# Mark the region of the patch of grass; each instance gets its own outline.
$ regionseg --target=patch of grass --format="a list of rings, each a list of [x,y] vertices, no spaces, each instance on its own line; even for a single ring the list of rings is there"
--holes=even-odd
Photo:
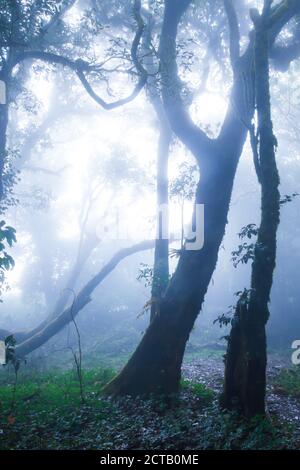
[[[214,398],[215,394],[215,393],[204,384],[199,382],[193,382],[186,379],[182,379],[181,382],[181,388],[184,389],[189,389],[199,398],[204,402],[202,403],[208,404],[212,402]]]
[[[275,379],[274,385],[276,393],[285,395],[289,395],[295,397],[300,398],[300,367],[296,367],[291,369],[285,369],[281,370]]]
[[[78,381],[74,370],[63,371],[53,369],[43,374],[24,368],[20,373],[16,393],[15,407],[11,409],[13,390],[13,376],[2,375],[0,385],[0,449],[166,449],[278,449],[297,448],[294,430],[274,420],[258,418],[249,422],[243,420],[234,413],[225,413],[220,410],[216,394],[203,384],[186,380],[181,381],[182,392],[172,403],[165,397],[154,397],[148,400],[126,397],[114,401],[102,396],[101,389],[115,374],[112,369],[96,368],[83,371],[85,402],[81,402]]]
[[[93,411],[100,419],[107,414],[107,406],[101,398],[101,388],[113,377],[114,373],[111,369],[94,369],[83,371],[84,392],[86,399],[85,403],[81,402],[80,392],[78,380],[74,370],[65,371],[53,370],[44,374],[38,374],[34,372],[24,372],[18,379],[15,396],[15,400],[13,404],[14,386],[13,382],[4,385],[2,379],[0,389],[0,449],[22,449],[31,448],[35,449],[46,448],[62,448],[66,446],[72,446],[72,436],[80,429],[84,422],[84,418]]]

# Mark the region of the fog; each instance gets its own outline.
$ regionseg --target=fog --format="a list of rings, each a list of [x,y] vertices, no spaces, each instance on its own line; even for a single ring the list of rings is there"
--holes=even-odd
[[[44,58],[36,53],[40,47],[24,15],[24,28],[20,27],[20,41],[31,41],[33,54],[14,64],[8,84],[8,119],[3,177],[4,193],[0,217],[15,230],[16,242],[4,247],[12,259],[11,265],[1,270],[0,339],[12,334],[19,345],[28,333],[48,325],[69,309],[68,319],[28,354],[21,368],[45,370],[57,365],[63,369],[72,369],[79,336],[83,366],[88,368],[101,365],[119,370],[134,353],[149,325],[152,306],[157,300],[153,292],[155,241],[158,226],[157,209],[161,178],[158,162],[164,124],[171,133],[167,152],[169,203],[169,277],[181,273],[180,258],[192,221],[198,180],[206,182],[209,163],[197,165],[192,143],[189,148],[185,128],[168,118],[168,95],[162,96],[165,76],[160,77],[161,32],[164,1],[143,1],[141,13],[146,26],[135,57],[133,48],[139,17],[136,11],[133,15],[131,1],[102,2],[82,0],[73,2],[60,17],[59,23],[47,32],[43,52],[63,56],[74,65]],[[300,224],[300,142],[299,137],[300,65],[298,59],[278,63],[270,56],[270,84],[273,130],[277,140],[276,161],[280,178],[281,211],[277,239],[276,263],[269,305],[270,316],[267,325],[267,347],[270,354],[278,354],[291,363],[292,344],[300,335],[299,302]],[[218,251],[218,259],[202,303],[197,306],[199,313],[185,348],[184,364],[206,353],[222,362],[232,324],[220,325],[219,317],[233,314],[242,292],[250,286],[253,258],[254,238],[241,238],[242,227],[259,227],[261,219],[261,188],[258,180],[249,133],[238,163],[230,200],[225,233]],[[210,139],[218,139],[229,112],[238,114],[231,90],[233,82],[240,72],[231,70],[226,16],[221,2],[197,2],[185,15],[177,35],[176,56],[180,91],[186,112],[194,125],[202,129]],[[240,53],[247,51],[251,38],[252,22],[248,13],[250,8],[262,8],[263,1],[236,2],[240,33]],[[276,40],[277,47],[291,44],[294,29],[299,31],[298,16],[283,27]],[[106,272],[89,294],[81,295],[86,286],[102,269]],[[151,247],[134,249],[127,256],[123,250],[153,239]],[[100,100],[111,103],[129,97],[123,104],[109,110]],[[223,190],[216,180],[209,189],[223,199]],[[43,25],[52,14],[50,6],[36,21]],[[210,227],[209,206],[204,205],[204,223]],[[8,49],[2,45],[2,66],[9,57]],[[146,69],[148,74],[146,84],[136,89]],[[257,115],[251,122],[258,126]],[[160,306],[154,314],[160,316]],[[187,282],[194,285],[191,277]]]

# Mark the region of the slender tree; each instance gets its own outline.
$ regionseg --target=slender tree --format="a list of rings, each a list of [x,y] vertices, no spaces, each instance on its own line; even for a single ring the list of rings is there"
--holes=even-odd
[[[255,29],[255,91],[258,127],[257,129],[258,149],[254,148],[254,153],[258,152],[256,169],[261,188],[261,220],[254,251],[254,258],[252,268],[251,287],[249,291],[244,291],[237,305],[228,344],[228,348],[225,363],[225,383],[222,401],[227,408],[239,407],[247,417],[265,413],[266,371],[266,365],[267,359],[265,326],[269,317],[269,310],[268,306],[276,261],[276,236],[279,223],[280,210],[279,177],[276,162],[276,155],[277,141],[273,133],[271,110],[269,75],[269,31],[272,26],[271,1],[265,0],[262,16],[255,9],[251,13]]]

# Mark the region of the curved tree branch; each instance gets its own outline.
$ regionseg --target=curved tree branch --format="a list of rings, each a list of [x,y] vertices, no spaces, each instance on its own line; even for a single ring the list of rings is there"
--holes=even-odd
[[[43,345],[69,323],[91,300],[91,296],[93,292],[99,285],[116,267],[123,259],[136,253],[150,249],[154,247],[154,241],[152,240],[141,242],[130,247],[119,250],[101,270],[83,287],[76,297],[76,299],[72,306],[67,308],[59,315],[53,319],[40,330],[34,329],[34,334],[28,337],[28,334],[26,334],[27,339],[16,346],[15,352],[18,357],[23,357]],[[10,334],[12,334],[4,330],[0,330],[0,337],[4,338]]]
[[[79,59],[74,61],[61,55],[44,51],[23,51],[15,56],[12,67],[23,61],[32,59],[39,60],[53,64],[57,64],[68,68],[75,72],[83,86],[91,98],[104,109],[109,110],[122,106],[134,100],[146,84],[147,78],[146,76],[141,76],[132,93],[125,98],[120,99],[114,102],[108,103],[99,96],[95,92],[85,76],[84,72],[91,72],[95,70],[96,66],[93,67],[86,62]]]
[[[160,59],[162,83],[162,92],[165,107],[172,129],[199,161],[200,155],[210,153],[213,141],[193,122],[187,111],[181,95],[182,87],[182,83],[179,78],[176,57],[176,45],[177,29],[182,16],[190,4],[191,0],[180,1],[178,0],[165,0],[165,12],[161,35],[159,55],[160,53]]]
[[[120,99],[116,101],[108,103],[104,101],[101,97],[97,95],[88,81],[85,76],[83,70],[77,70],[76,73],[83,86],[89,95],[94,101],[105,109],[108,110],[114,109],[118,107],[122,106],[134,100],[138,95],[141,91],[145,85],[147,80],[146,77],[141,77],[139,81],[130,95],[125,98]]]
[[[83,86],[91,98],[98,104],[105,109],[108,110],[114,109],[132,101],[137,97],[147,82],[147,72],[138,58],[138,49],[145,27],[141,14],[141,0],[134,0],[133,12],[135,20],[137,24],[137,30],[134,37],[131,49],[131,55],[132,61],[139,75],[139,80],[131,94],[125,98],[120,99],[114,102],[108,103],[96,93],[87,79],[85,73],[101,70],[101,66],[92,66],[87,62],[80,59],[74,61],[68,58],[55,53],[44,51],[35,50],[23,51],[16,54],[15,55],[10,65],[11,70],[20,62],[31,59],[43,61],[64,66],[69,68],[75,72]]]

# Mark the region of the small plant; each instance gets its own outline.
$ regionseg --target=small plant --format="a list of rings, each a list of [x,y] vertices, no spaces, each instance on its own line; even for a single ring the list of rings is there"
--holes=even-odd
[[[10,409],[10,416],[15,407],[16,401],[16,392],[17,388],[18,374],[20,366],[20,361],[16,355],[15,353],[15,349],[16,341],[13,335],[11,335],[6,338],[5,337],[6,357],[6,362],[7,364],[11,363],[13,365],[14,371],[14,378],[13,391]]]
[[[211,403],[214,397],[214,392],[210,389],[204,384],[199,382],[193,382],[186,379],[182,379],[184,380],[181,380],[181,387],[184,391],[189,389],[199,398],[203,401],[203,403],[207,404]]]
[[[220,328],[225,327],[232,323],[234,321],[234,317],[237,306],[232,305],[228,307],[228,311],[225,313],[220,314],[213,322],[213,324],[219,323]],[[248,303],[249,303],[250,296],[251,292],[251,289],[248,289],[244,288],[244,290],[235,292],[234,296],[238,297],[238,301],[237,302],[239,306],[242,306]]]
[[[217,317],[213,322],[213,324],[219,323],[220,328],[221,328],[230,324],[231,324],[233,317],[234,313],[233,306],[230,306],[228,312],[222,314]]]
[[[77,375],[80,388],[80,397],[83,404],[85,400],[84,395],[83,378],[82,369],[82,355],[81,338],[79,329],[73,313],[74,306],[77,298],[75,293],[72,289],[68,289],[73,293],[74,298],[72,304],[70,308],[70,313],[71,317],[76,333],[78,345],[78,354],[70,345],[69,348],[72,353],[74,360]]]
[[[152,286],[153,278],[153,267],[150,267],[148,264],[144,263],[140,263],[140,266],[137,278],[138,281],[143,282],[145,287],[150,287]]]
[[[238,247],[237,250],[232,251],[232,261],[235,268],[241,263],[243,264],[247,264],[249,260],[253,260],[254,258],[255,247],[255,243],[242,242]],[[250,240],[252,237],[256,237],[258,233],[258,229],[256,224],[249,224],[246,226],[242,227],[241,231],[239,232],[238,236],[240,240],[244,240],[246,238]]]
[[[197,165],[191,165],[184,161],[179,168],[180,172],[179,176],[172,181],[170,185],[170,197],[179,201],[182,202],[185,200],[192,200],[194,196],[196,188],[197,183],[197,179],[199,172]]]
[[[13,335],[11,335],[5,338],[6,356],[6,363],[10,363],[13,364],[14,368],[19,369],[20,365],[20,360],[16,357],[15,353],[15,349],[16,341]]]
[[[14,228],[6,225],[5,221],[1,220],[0,223],[0,297],[2,293],[5,286],[5,273],[13,268],[15,263],[12,257],[8,254],[6,250],[6,246],[12,247],[16,240],[16,232]],[[0,303],[2,301],[1,298],[0,299]]]

